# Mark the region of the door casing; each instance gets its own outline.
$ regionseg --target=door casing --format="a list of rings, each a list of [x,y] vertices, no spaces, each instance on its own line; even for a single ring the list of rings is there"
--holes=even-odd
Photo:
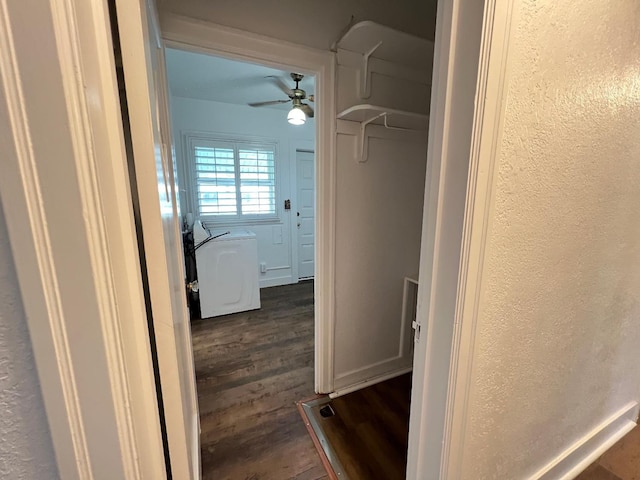
[[[108,14],[106,3],[75,0],[51,0],[40,2],[4,2],[0,3],[0,39],[7,48],[0,49],[0,78],[4,99],[0,106],[0,131],[7,148],[0,189],[11,244],[56,457],[62,479],[81,479],[105,471],[122,478],[165,478],[148,334],[131,211]],[[465,201],[466,192],[447,189],[445,140],[459,138],[479,121],[468,108],[463,126],[451,122],[451,109],[456,90],[469,85],[465,72],[446,59],[452,50],[477,42],[486,56],[494,38],[487,27],[475,39],[460,35],[462,13],[471,0],[443,0],[439,5],[431,121],[429,161],[425,213],[419,320],[424,322],[423,336],[430,338],[416,350],[407,478],[441,478],[442,457],[451,442],[450,413],[456,408],[450,392],[458,377],[456,368],[437,368],[437,359],[458,360],[459,339],[431,327],[455,321],[452,315],[436,318],[439,311],[431,300],[436,292],[454,307],[460,294],[433,277],[427,285],[426,277],[436,266],[459,265],[460,257],[444,258],[434,239],[460,241],[459,236],[442,237],[445,206]],[[163,18],[162,31],[170,45],[283,67],[282,58],[288,58],[305,73],[317,75],[321,110],[328,121],[317,125],[318,191],[317,240],[317,291],[320,295],[316,313],[326,320],[316,323],[316,335],[325,345],[316,349],[316,390],[331,392],[332,360],[323,358],[321,353],[332,351],[334,234],[331,212],[335,212],[335,164],[334,57],[330,54],[184,18],[168,16]],[[67,176],[46,176],[46,164],[52,157],[45,158],[32,148],[41,141],[67,145],[71,154],[58,168],[68,168]],[[70,278],[64,273],[74,270],[79,260],[55,244],[55,237],[72,231],[90,267]],[[469,9],[474,21],[504,25],[506,12],[487,7]],[[48,55],[38,70],[27,71],[22,62],[38,63],[38,53],[25,50],[35,27],[39,32],[41,55]],[[59,102],[32,102],[43,85],[35,76],[47,79],[48,95]],[[54,132],[36,118],[66,118]],[[69,339],[90,336],[92,348],[80,350]],[[88,288],[73,300],[63,292],[76,284]],[[63,212],[56,208],[70,195],[76,195],[77,202]],[[487,133],[499,119],[484,119]],[[105,392],[100,402],[93,402],[95,391]],[[105,449],[105,435],[109,436],[113,448]],[[471,54],[467,61],[478,62]]]
[[[132,174],[131,185],[135,193],[136,221],[140,228],[141,265],[146,275],[145,284],[148,289],[148,297],[161,396],[159,400],[163,415],[172,478],[200,478],[200,427],[189,313],[186,301],[184,263],[181,229],[182,220],[179,214],[174,173],[175,167],[171,144],[171,130],[164,51],[156,8],[152,0],[114,0],[122,55],[123,83],[126,93],[126,115],[128,119],[132,152],[130,160]]]
[[[316,163],[316,236],[315,263],[316,267],[314,289],[315,306],[314,310],[315,320],[315,392],[320,393],[331,393],[333,389],[333,347],[335,312],[334,299],[335,231],[335,173],[336,169],[335,146],[335,56],[333,52],[319,50],[265,37],[240,30],[166,13],[161,19],[161,31],[167,47],[209,54],[301,73],[315,76],[316,139],[315,143]]]
[[[38,375],[60,478],[76,480],[101,477],[106,472],[115,479],[166,478],[159,414],[130,191],[109,14],[107,2],[87,2],[83,0],[46,0],[38,2],[0,2],[0,91],[0,134],[5,148],[0,179],[0,193]]]
[[[470,339],[474,334],[474,319],[477,314],[477,290],[481,273],[480,265],[486,238],[488,217],[485,212],[491,198],[487,182],[491,177],[503,106],[503,90],[506,84],[506,57],[513,0],[502,2],[495,0],[451,0],[438,3],[427,163],[427,173],[419,281],[417,321],[421,326],[420,340],[415,346],[407,478],[444,479],[460,479],[460,456],[464,449],[464,414],[467,405],[471,368]]]

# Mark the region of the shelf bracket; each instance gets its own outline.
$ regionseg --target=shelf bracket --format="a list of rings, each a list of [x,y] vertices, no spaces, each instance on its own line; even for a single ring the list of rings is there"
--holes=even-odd
[[[366,134],[366,127],[371,123],[381,117],[386,117],[388,112],[382,112],[367,120],[363,121],[360,126],[360,137],[357,146],[358,149],[356,153],[356,157],[360,163],[365,163],[368,159],[368,138]]]
[[[356,146],[357,150],[356,153],[356,157],[361,164],[368,160],[368,141],[369,137],[367,134],[367,126],[379,118],[383,118],[384,120],[383,126],[388,130],[401,131],[416,131],[410,128],[392,126],[388,124],[388,119],[389,113],[383,111],[360,123],[360,132],[359,141]]]
[[[384,120],[384,126],[386,129],[398,131],[414,131],[413,129],[401,127],[397,127],[388,125],[387,118],[388,120],[388,116],[387,112],[383,112]]]
[[[370,89],[370,83],[371,75],[369,69],[369,61],[372,54],[384,43],[380,41],[368,51],[363,54],[363,63],[361,73],[360,96],[361,99],[365,99],[369,98],[371,94]]]

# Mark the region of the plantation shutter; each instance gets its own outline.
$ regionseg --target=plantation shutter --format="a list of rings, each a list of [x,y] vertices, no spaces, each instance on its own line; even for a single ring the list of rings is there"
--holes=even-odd
[[[274,152],[259,148],[254,149],[244,148],[239,148],[238,153],[240,180],[241,210],[243,215],[262,214],[275,214],[275,177]]]
[[[197,198],[198,208],[201,216],[206,215],[238,215],[234,147],[213,147],[195,146],[195,159]]]
[[[223,216],[228,219],[248,217],[261,218],[276,216],[275,145],[262,145],[247,143],[202,141],[192,142],[192,151],[195,170],[195,195],[199,216]]]

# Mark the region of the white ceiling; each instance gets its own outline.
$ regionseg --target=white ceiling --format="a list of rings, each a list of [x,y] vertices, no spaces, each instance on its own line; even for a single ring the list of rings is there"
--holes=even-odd
[[[293,89],[294,83],[290,77],[290,72],[253,64],[202,54],[173,49],[166,49],[166,58],[169,87],[172,95],[183,97],[244,105],[248,103],[274,100],[287,99],[286,95],[273,83],[265,76],[280,76]],[[305,77],[300,83],[300,87],[309,95],[314,93],[314,77]],[[290,103],[260,108],[274,108],[282,110],[291,109]]]

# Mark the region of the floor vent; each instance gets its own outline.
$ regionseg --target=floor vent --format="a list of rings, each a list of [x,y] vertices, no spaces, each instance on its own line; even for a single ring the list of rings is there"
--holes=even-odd
[[[327,418],[331,417],[335,415],[335,412],[331,405],[326,405],[319,410],[320,414],[323,418]]]

